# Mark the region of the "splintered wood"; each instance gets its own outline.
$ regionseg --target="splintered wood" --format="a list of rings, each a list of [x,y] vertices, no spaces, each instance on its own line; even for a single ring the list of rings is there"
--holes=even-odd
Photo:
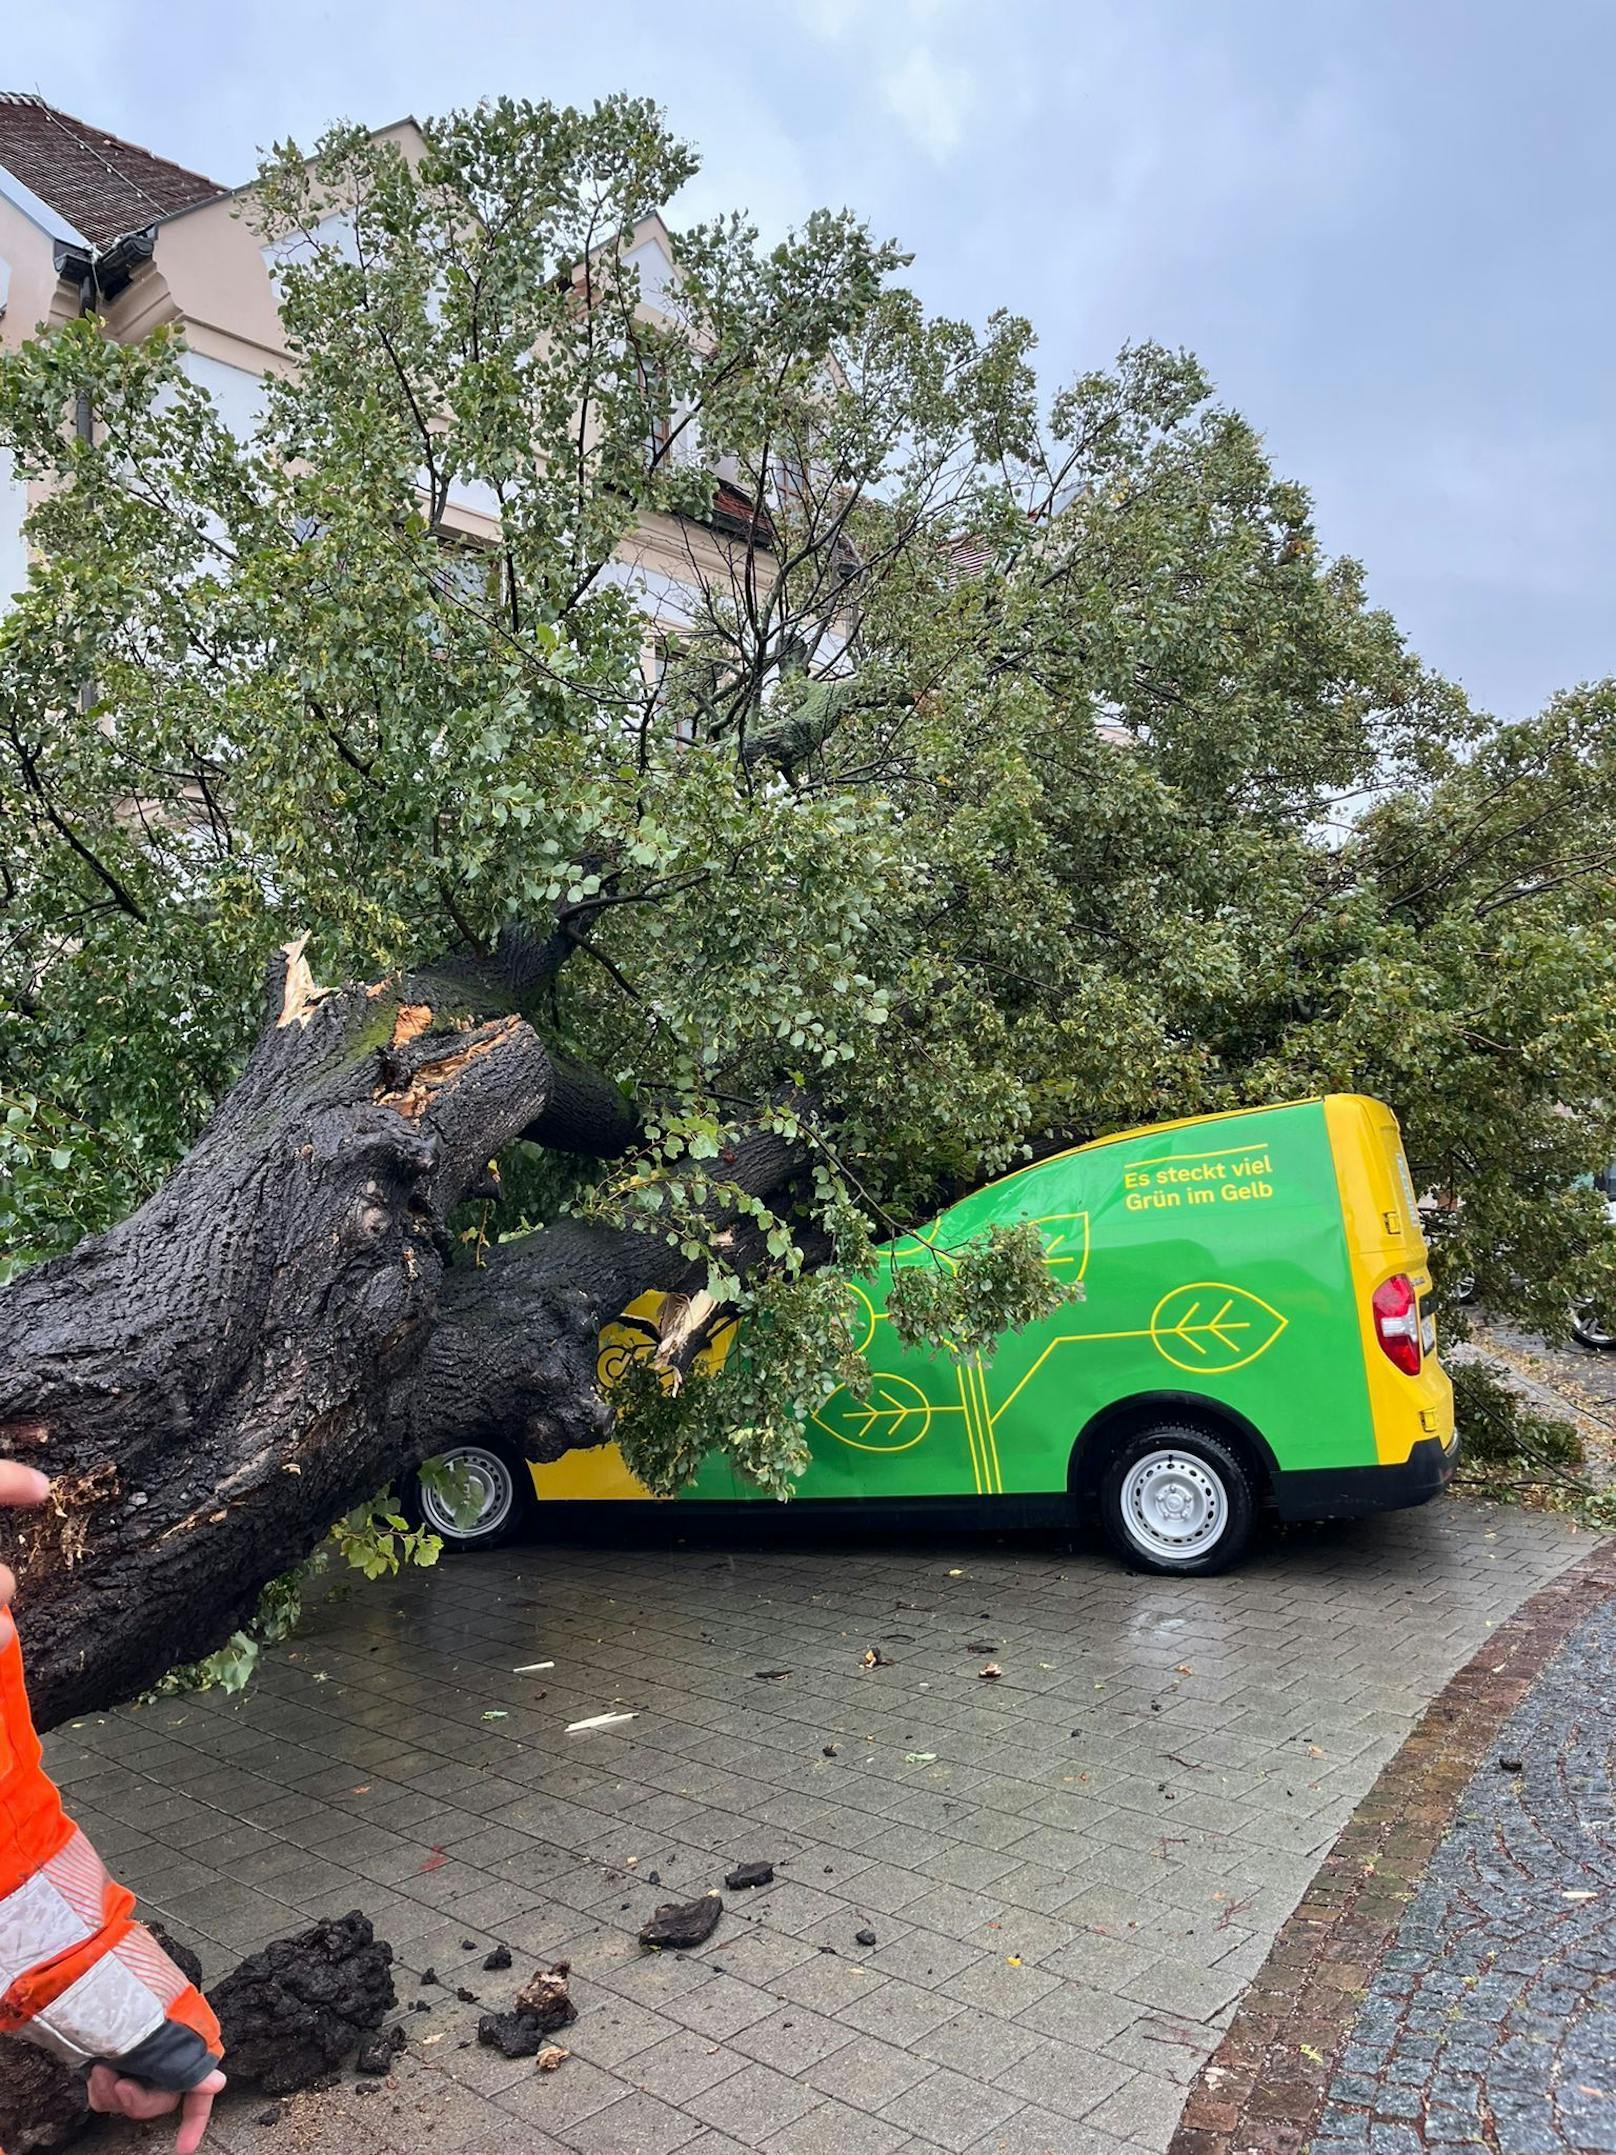
[[[276,1022],[279,1028],[295,1022],[306,1027],[314,1010],[333,992],[317,985],[304,955],[308,938],[306,933],[282,947],[287,962],[284,979],[282,1009]]]

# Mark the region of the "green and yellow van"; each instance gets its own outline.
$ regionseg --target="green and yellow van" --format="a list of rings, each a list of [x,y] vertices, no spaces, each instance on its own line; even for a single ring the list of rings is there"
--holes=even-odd
[[[971,1194],[920,1232],[892,1243],[857,1290],[864,1352],[875,1374],[865,1398],[839,1390],[811,1418],[811,1458],[795,1500],[826,1512],[879,1504],[981,1525],[1097,1521],[1129,1562],[1162,1573],[1207,1573],[1238,1561],[1266,1512],[1288,1521],[1349,1515],[1421,1504],[1445,1486],[1457,1461],[1452,1389],[1436,1355],[1425,1244],[1395,1115],[1368,1097],[1332,1096],[1133,1129],[1043,1160]],[[885,1319],[886,1292],[897,1268],[939,1262],[998,1223],[1035,1225],[1051,1270],[1083,1291],[1048,1318],[1005,1336],[990,1360],[903,1349]],[[481,1443],[451,1454],[476,1509],[421,1484],[411,1494],[418,1515],[455,1547],[487,1547],[520,1534],[538,1506],[653,1502],[612,1444],[539,1467]],[[673,1503],[710,1510],[761,1500],[720,1454]],[[602,1337],[602,1376],[646,1341],[632,1320],[656,1310],[649,1297]]]

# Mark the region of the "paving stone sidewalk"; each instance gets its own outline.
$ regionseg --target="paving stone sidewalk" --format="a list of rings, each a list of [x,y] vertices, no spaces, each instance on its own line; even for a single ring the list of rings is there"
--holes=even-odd
[[[1294,1534],[1232,1578],[1182,1583],[1142,1579],[1045,1541],[546,1547],[460,1562],[326,1604],[244,1700],[185,1697],[75,1725],[49,1747],[84,1823],[145,1902],[219,1974],[246,1950],[321,1915],[363,1906],[397,1949],[411,2050],[390,2083],[297,2099],[276,2127],[257,2125],[262,2098],[229,2098],[208,2141],[213,2149],[608,2155],[891,2155],[937,2148],[997,2155],[1102,2155],[1165,2148],[1192,2080],[1336,1834],[1429,1700],[1519,1602],[1587,1549],[1562,1520],[1457,1500],[1398,1517]],[[568,1958],[581,2015],[554,2075],[471,2044],[478,2011],[505,2003],[527,1966]],[[774,1886],[734,1896],[711,1943],[691,1956],[642,1956],[634,1934],[658,1903],[706,1889],[737,1861],[775,1862]],[[617,1708],[637,1715],[614,1729],[567,1735],[567,1723]],[[480,1970],[496,1941],[516,1952],[511,1976]]]
[[[1366,1998],[1334,2076],[1313,2146],[1318,2155],[1417,2155],[1420,2150],[1486,2149],[1498,2155],[1585,2155],[1616,2150],[1616,1604],[1607,1602],[1576,1630],[1512,1716],[1469,1788]]]

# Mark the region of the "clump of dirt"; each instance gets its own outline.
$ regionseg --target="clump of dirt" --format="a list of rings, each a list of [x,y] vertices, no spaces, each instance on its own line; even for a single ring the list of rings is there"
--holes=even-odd
[[[84,2080],[46,2052],[27,2042],[0,2036],[0,2144],[13,2155],[39,2155],[68,2146],[84,2128],[90,2116]]]
[[[219,2019],[232,2081],[255,2083],[270,2095],[289,2094],[320,2081],[377,2029],[397,2004],[391,1975],[392,1947],[375,1939],[370,1920],[357,1911],[272,1943],[246,1959],[209,1994]]]
[[[686,1904],[669,1904],[659,1908],[638,1934],[640,1943],[645,1950],[688,1950],[704,1942],[713,1933],[723,1909],[722,1896],[711,1891]]]
[[[482,2014],[478,2024],[478,2041],[508,2058],[541,2057],[547,2036],[577,2020],[577,2009],[570,1997],[568,1984],[569,1964],[560,1961],[550,1969],[537,1971],[519,1991],[513,2012]]]
[[[771,1883],[775,1875],[773,1863],[765,1861],[742,1863],[725,1875],[725,1887],[734,1891],[752,1889]]]
[[[391,2027],[380,2030],[366,2038],[359,2048],[355,2058],[355,2071],[368,2076],[381,2077],[391,2073],[396,2056],[408,2046],[402,2023],[394,2023]]]
[[[479,2043],[497,2050],[508,2059],[537,2056],[546,2041],[545,2031],[536,2019],[515,2012],[484,2014],[479,2018],[477,2036]]]
[[[536,1972],[517,1994],[515,2009],[518,2014],[536,2020],[545,2033],[553,2032],[577,2020],[577,2009],[570,1997],[568,1982],[571,1965],[559,1961],[548,1970]]]

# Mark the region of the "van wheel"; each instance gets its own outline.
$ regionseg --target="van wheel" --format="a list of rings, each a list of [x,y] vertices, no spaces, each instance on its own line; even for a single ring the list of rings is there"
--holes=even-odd
[[[1258,1515],[1257,1494],[1249,1468],[1228,1442],[1210,1432],[1177,1423],[1163,1423],[1140,1430],[1125,1441],[1107,1467],[1100,1486],[1102,1519],[1108,1540],[1125,1561],[1138,1568],[1168,1575],[1206,1575],[1229,1568],[1243,1557],[1253,1541]]]
[[[404,1489],[404,1507],[412,1522],[440,1536],[446,1551],[457,1552],[497,1548],[520,1538],[530,1523],[535,1501],[528,1466],[515,1452],[487,1442],[461,1445],[429,1462],[430,1467],[447,1469],[457,1480],[465,1501],[456,1503],[455,1492],[440,1485],[432,1475],[412,1474]]]

